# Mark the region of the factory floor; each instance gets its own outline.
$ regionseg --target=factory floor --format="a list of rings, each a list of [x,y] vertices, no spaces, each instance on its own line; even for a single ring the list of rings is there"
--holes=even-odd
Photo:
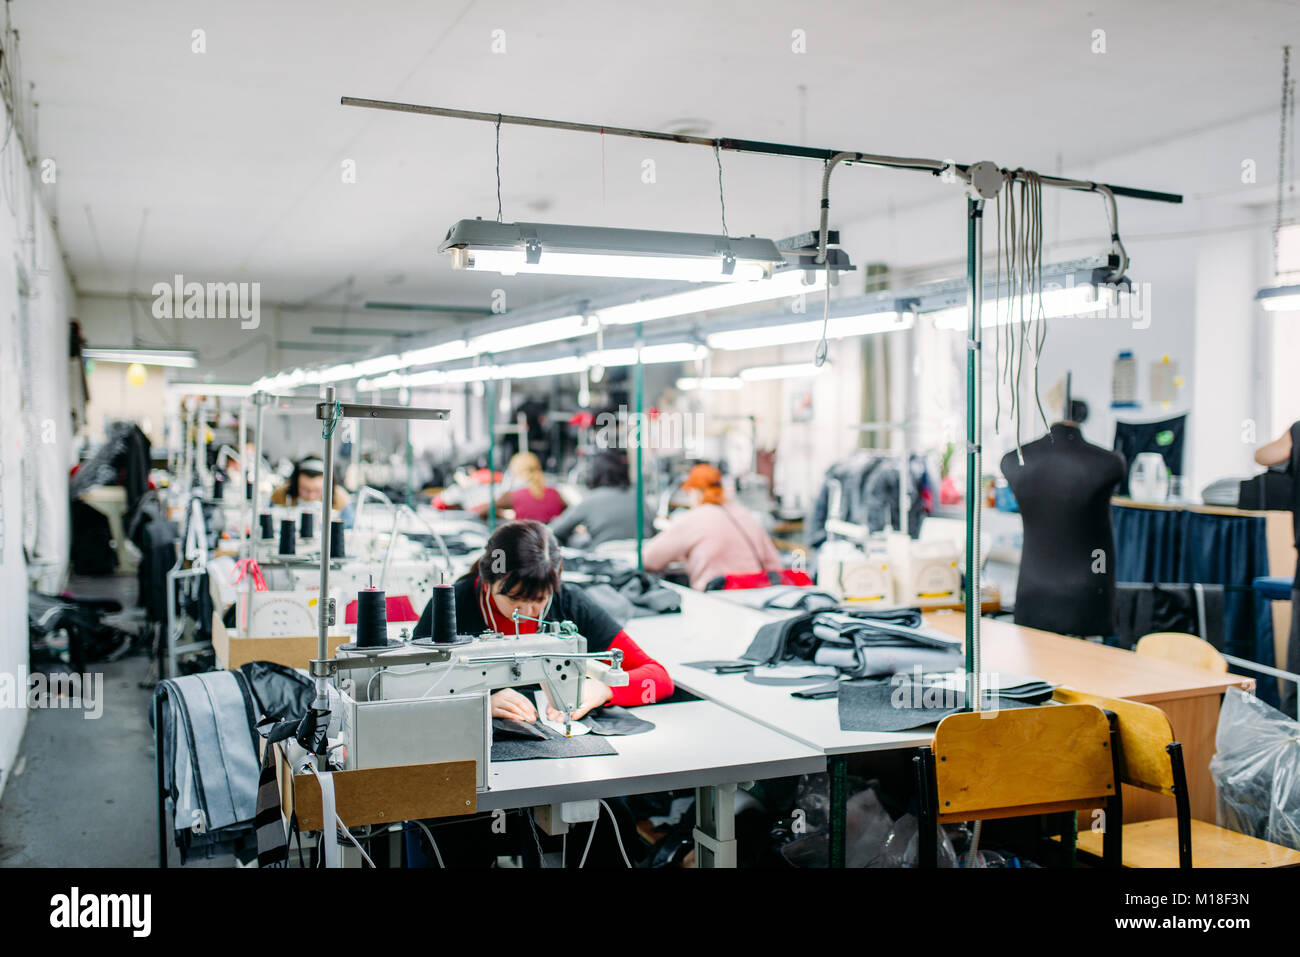
[[[18,757],[0,800],[0,867],[156,867],[158,862],[153,735],[149,723],[154,677],[149,657],[141,652],[113,661],[92,663],[87,670],[102,675],[102,714],[96,720],[80,709],[41,708],[29,710]],[[73,577],[66,591],[82,597],[117,598],[125,608],[135,607],[135,576]],[[232,867],[233,858],[223,857],[186,866]],[[170,865],[180,864],[174,844],[168,848]]]

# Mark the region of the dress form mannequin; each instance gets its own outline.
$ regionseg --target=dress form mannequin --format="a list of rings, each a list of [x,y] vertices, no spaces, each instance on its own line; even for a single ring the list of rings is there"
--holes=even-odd
[[[1110,498],[1125,474],[1125,462],[1121,454],[1088,443],[1074,421],[1062,421],[1050,427],[1049,434],[1023,446],[1023,466],[1014,450],[1002,458],[1001,468],[1019,504],[1024,529],[1022,557],[1016,595],[1014,620],[1018,624],[1064,634],[1088,636],[1113,634],[1115,613],[1114,542]]]

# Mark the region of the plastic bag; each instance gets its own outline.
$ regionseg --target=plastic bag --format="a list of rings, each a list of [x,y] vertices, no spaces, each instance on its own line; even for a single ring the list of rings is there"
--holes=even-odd
[[[897,820],[885,842],[879,857],[868,866],[877,868],[917,868],[919,821],[914,814],[906,814]],[[957,860],[951,841],[942,826],[936,825],[938,834],[937,858],[939,868],[956,868]]]
[[[1228,688],[1220,715],[1216,739],[1216,753],[1209,764],[1218,792],[1218,825],[1300,851],[1300,724],[1252,695],[1235,688]]]
[[[851,776],[848,781],[850,794],[845,807],[845,866],[851,868],[867,867],[881,855],[886,840],[894,826],[893,820],[882,804],[873,784]],[[828,781],[825,774],[805,776],[800,782],[795,803],[803,813],[803,824],[807,833],[781,846],[781,853],[790,864],[799,868],[828,867],[828,829],[829,810]]]

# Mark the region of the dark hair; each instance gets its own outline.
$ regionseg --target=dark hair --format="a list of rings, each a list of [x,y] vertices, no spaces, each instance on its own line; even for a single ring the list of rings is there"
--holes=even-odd
[[[624,455],[611,451],[602,451],[592,458],[587,486],[593,489],[604,487],[619,489],[626,489],[630,485],[627,462]]]
[[[295,499],[300,497],[299,478],[304,475],[310,477],[323,476],[324,472],[313,468],[304,468],[304,464],[313,460],[320,461],[316,456],[309,456],[295,463],[288,481],[289,494]],[[337,473],[334,478],[334,485],[338,487],[340,483]]]
[[[563,562],[558,542],[548,525],[530,519],[512,521],[500,525],[489,538],[482,556],[476,560],[465,577],[475,578],[490,586],[500,583],[500,593],[515,599],[537,599],[559,592]]]

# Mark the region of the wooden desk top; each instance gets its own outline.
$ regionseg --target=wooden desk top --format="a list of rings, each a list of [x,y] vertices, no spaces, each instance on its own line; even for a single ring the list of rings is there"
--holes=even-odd
[[[1264,510],[1249,510],[1236,507],[1207,505],[1190,502],[1155,502],[1139,501],[1125,497],[1116,496],[1111,499],[1111,505],[1122,507],[1164,511],[1186,511],[1228,517],[1268,517],[1269,511]]]
[[[1255,679],[1238,675],[1223,674],[1138,655],[1130,651],[996,620],[980,619],[984,671],[1031,675],[1089,693],[1150,703],[1222,693],[1229,687],[1254,689]],[[952,613],[932,613],[925,616],[927,624],[955,637],[964,635],[964,615]]]

